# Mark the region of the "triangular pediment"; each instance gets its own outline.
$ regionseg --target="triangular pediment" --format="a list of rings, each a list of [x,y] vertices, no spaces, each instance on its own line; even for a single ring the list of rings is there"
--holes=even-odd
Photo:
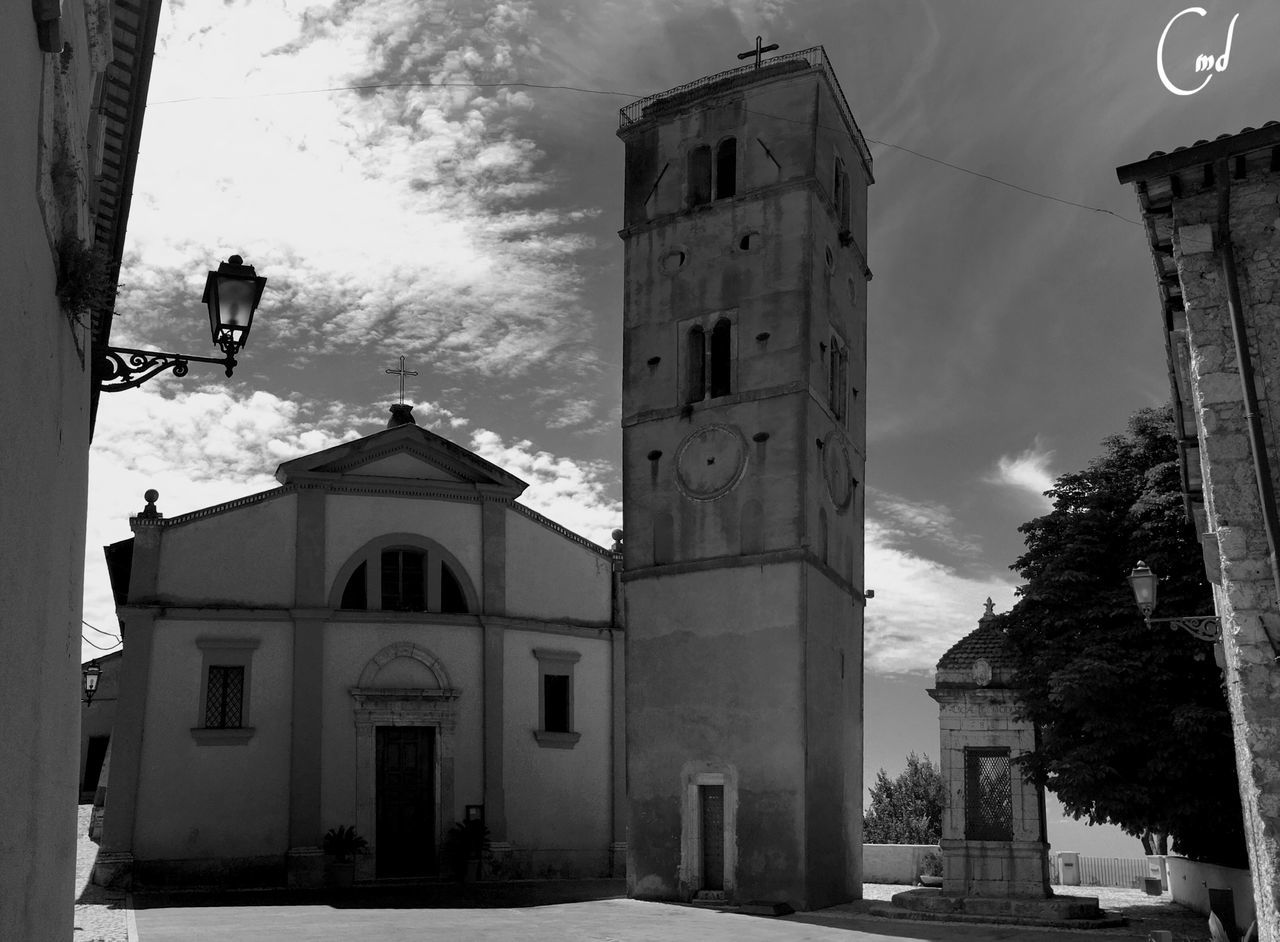
[[[391,485],[416,483],[517,497],[526,487],[526,483],[461,446],[416,425],[406,424],[283,463],[277,469],[276,478],[281,484],[298,483],[324,484],[341,482],[374,486],[381,482]]]

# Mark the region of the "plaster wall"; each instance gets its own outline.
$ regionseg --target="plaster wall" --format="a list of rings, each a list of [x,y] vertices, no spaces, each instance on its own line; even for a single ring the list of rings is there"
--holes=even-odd
[[[529,617],[549,620],[608,624],[612,615],[611,561],[600,554],[547,528],[517,512],[508,510],[506,514],[506,613],[516,617]]]
[[[1236,926],[1240,931],[1246,930],[1256,918],[1252,889],[1252,884],[1249,871],[1210,864],[1170,855],[1167,859],[1169,893],[1174,902],[1207,916],[1211,911],[1208,889],[1228,889],[1232,891]]]
[[[287,849],[290,735],[290,702],[292,678],[291,625],[285,621],[157,619],[153,638],[150,676],[168,681],[151,685],[147,697],[133,851],[138,861],[196,861],[231,857],[216,866],[234,868],[237,859],[282,855]],[[253,651],[246,693],[247,725],[253,728],[253,736],[243,743],[210,744],[198,741],[191,730],[205,725],[199,713],[205,655],[196,642],[205,639],[253,639],[259,643]]]
[[[736,770],[738,785],[738,892],[744,898],[790,891],[790,899],[803,899],[805,766],[803,656],[798,619],[802,574],[800,562],[663,576],[626,582],[628,614],[627,726],[630,817],[628,879],[636,896],[674,897],[679,891],[682,777],[687,762],[703,762]],[[761,877],[789,874],[785,888]]]
[[[163,529],[156,602],[179,601],[184,605],[209,606],[222,604],[235,607],[286,606],[293,604],[297,498],[293,493],[274,498]]]
[[[504,633],[503,743],[508,838],[516,851],[532,850],[530,876],[569,875],[589,877],[608,876],[612,835],[612,762],[611,667],[613,642],[607,633],[595,638],[508,629]],[[533,731],[539,728],[539,662],[534,649],[577,652],[581,657],[573,666],[571,727],[581,738],[570,748],[545,747],[536,740]]]
[[[421,534],[437,541],[456,557],[475,587],[482,586],[481,506],[477,503],[454,501],[333,494],[326,496],[325,584],[331,592],[339,570],[353,554],[372,539],[391,533],[405,532]]]
[[[70,938],[72,933],[79,728],[79,654],[89,435],[89,377],[86,359],[87,331],[68,320],[56,298],[55,242],[64,230],[91,239],[83,178],[78,176],[57,195],[52,187],[53,128],[65,129],[68,154],[88,164],[85,142],[92,77],[83,4],[67,0],[61,12],[65,39],[82,51],[63,74],[56,56],[41,53],[30,3],[5,4],[0,12],[0,56],[6,77],[0,92],[0,126],[6,131],[0,159],[0,284],[8,324],[22,326],[0,350],[0,521],[0,638],[0,715],[10,719],[0,740],[0,793],[5,796],[5,833],[0,845],[0,939]]]
[[[923,871],[922,860],[928,853],[939,854],[939,847],[935,845],[862,844],[863,878],[869,882],[887,884],[915,884]]]
[[[367,663],[388,645],[406,640],[426,649],[443,663],[452,686],[462,692],[456,702],[457,720],[453,761],[453,808],[443,807],[437,825],[438,834],[463,817],[465,805],[483,802],[482,758],[483,748],[482,633],[474,618],[458,617],[452,620],[426,621],[408,616],[396,622],[351,622],[335,619],[324,627],[323,704],[321,766],[321,830],[355,822],[357,810],[356,785],[357,766],[355,716],[356,703],[348,691],[357,685]],[[373,844],[374,834],[364,835]],[[437,763],[441,752],[437,741]]]
[[[1209,546],[1217,555],[1209,574],[1215,583],[1215,604],[1222,620],[1228,696],[1235,734],[1237,764],[1261,941],[1280,940],[1280,667],[1272,644],[1280,641],[1280,613],[1252,461],[1223,267],[1217,251],[1225,235],[1217,227],[1217,191],[1210,190],[1174,202],[1174,247],[1186,313],[1185,340],[1198,437]],[[1258,397],[1262,431],[1273,487],[1280,487],[1280,330],[1280,244],[1277,240],[1280,175],[1259,168],[1231,182],[1230,237],[1238,273],[1241,308]]]

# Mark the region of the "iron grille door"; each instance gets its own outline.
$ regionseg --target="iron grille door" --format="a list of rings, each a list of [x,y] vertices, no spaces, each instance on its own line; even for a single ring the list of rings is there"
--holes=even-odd
[[[1012,841],[1012,790],[1009,749],[969,748],[965,750],[965,801],[966,817],[965,836],[967,840]]]

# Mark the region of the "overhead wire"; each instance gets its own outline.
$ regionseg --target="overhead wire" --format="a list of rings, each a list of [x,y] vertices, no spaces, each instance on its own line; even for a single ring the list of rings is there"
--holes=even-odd
[[[237,95],[197,96],[148,102],[148,106],[189,103],[205,101],[233,101],[350,91],[360,91],[405,88],[496,88],[507,87],[570,91],[603,96],[626,97],[638,100],[647,96],[625,91],[598,89],[580,86],[517,81],[484,83],[451,81],[447,82],[393,82],[338,86]],[[949,168],[1023,193],[1030,196],[1114,217],[1129,224],[1143,226],[1142,222],[1101,207],[1093,206],[1039,191],[897,144],[872,138],[863,134],[864,139],[875,144],[904,152]],[[809,120],[745,109],[749,113],[787,122],[809,124]],[[837,127],[819,124],[818,127],[828,130],[842,130]]]

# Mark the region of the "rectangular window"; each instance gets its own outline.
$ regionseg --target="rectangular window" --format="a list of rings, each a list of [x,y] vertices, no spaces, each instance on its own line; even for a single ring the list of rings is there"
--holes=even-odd
[[[539,727],[534,730],[534,737],[543,748],[573,749],[582,734],[574,730],[574,668],[581,655],[578,651],[541,648],[535,648],[532,652],[539,663],[538,706]]]
[[[253,655],[259,644],[259,639],[250,637],[203,637],[195,640],[201,655],[199,704],[191,734],[197,745],[238,745],[246,743],[253,737],[251,697]]]
[[[543,729],[549,732],[571,732],[570,707],[570,676],[565,674],[552,674],[548,673],[543,675],[544,718]]]
[[[1012,783],[1009,748],[970,748],[965,750],[965,840],[1012,841]]]
[[[204,728],[219,729],[238,729],[242,727],[242,714],[244,683],[244,667],[239,665],[211,665],[208,670],[205,718]]]
[[[381,553],[381,583],[382,609],[386,611],[402,611],[419,612],[426,611],[426,553],[412,550],[388,550]]]

